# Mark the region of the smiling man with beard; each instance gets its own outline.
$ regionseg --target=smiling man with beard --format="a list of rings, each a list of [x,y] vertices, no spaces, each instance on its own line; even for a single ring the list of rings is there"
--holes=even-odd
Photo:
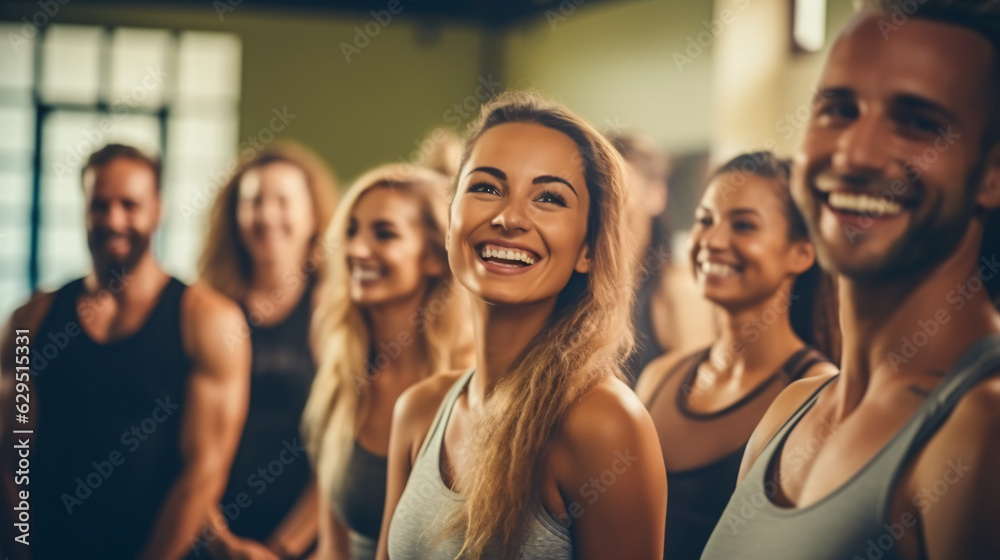
[[[94,268],[86,275],[52,293],[38,294],[14,313],[2,340],[2,363],[6,372],[15,371],[14,330],[29,330],[32,343],[30,424],[16,426],[34,430],[30,480],[31,546],[13,545],[10,553],[38,560],[52,558],[166,559],[183,557],[194,537],[218,503],[245,418],[249,381],[250,344],[226,345],[224,335],[247,327],[238,306],[203,285],[187,286],[161,269],[150,249],[150,240],[160,221],[159,164],[132,147],[110,144],[90,157],[82,172],[88,243]],[[15,463],[8,429],[3,432],[1,472],[5,495],[13,497]],[[5,415],[14,408],[14,376],[4,375],[1,396]]]
[[[1000,388],[1000,317],[992,304],[1000,278],[990,265],[998,254],[997,215],[1000,199],[1000,4],[969,0],[886,0],[860,14],[837,39],[820,80],[818,102],[795,160],[792,189],[824,268],[839,275],[843,353],[840,375],[807,379],[791,385],[779,396],[757,428],[746,451],[737,488],[703,555],[703,559],[916,559],[943,560],[1000,558]],[[968,287],[960,308],[948,297],[961,285]],[[905,360],[893,359],[909,341]]]

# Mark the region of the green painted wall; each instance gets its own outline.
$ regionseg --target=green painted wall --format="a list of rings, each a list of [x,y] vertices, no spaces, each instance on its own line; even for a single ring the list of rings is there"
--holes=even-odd
[[[554,10],[539,20],[512,30],[508,33],[505,54],[507,79],[515,87],[536,89],[565,103],[603,129],[617,127],[645,132],[661,143],[664,148],[677,152],[696,151],[708,147],[710,130],[711,45],[692,57],[687,54],[688,40],[706,29],[703,22],[712,22],[712,0],[675,1],[643,0],[590,5],[584,0],[574,9]],[[581,0],[565,0],[562,6],[573,6]],[[675,58],[675,53],[687,59]]]

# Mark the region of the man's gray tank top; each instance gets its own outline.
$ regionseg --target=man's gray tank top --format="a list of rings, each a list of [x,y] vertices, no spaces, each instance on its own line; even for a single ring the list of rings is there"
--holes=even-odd
[[[1000,335],[979,340],[959,360],[948,375],[934,390],[904,427],[857,473],[842,486],[818,502],[802,508],[779,507],[772,500],[776,487],[774,482],[766,479],[772,471],[773,462],[791,430],[815,403],[828,381],[794,414],[767,444],[741,484],[736,489],[702,556],[702,560],[782,560],[786,559],[837,560],[876,558],[883,560],[899,560],[895,542],[916,523],[912,518],[889,519],[895,489],[908,464],[947,419],[957,403],[968,390],[1000,369]]]
[[[404,490],[393,514],[388,532],[388,547],[390,560],[454,560],[464,541],[457,535],[441,540],[439,536],[450,513],[456,509],[462,497],[446,486],[441,476],[440,463],[441,449],[446,425],[457,399],[471,378],[474,370],[470,369],[452,387],[444,398],[417,457]],[[528,516],[524,546],[519,557],[523,560],[569,560],[573,557],[571,536],[567,528],[556,520],[539,505],[532,515]],[[488,551],[483,557],[492,559],[499,556]]]

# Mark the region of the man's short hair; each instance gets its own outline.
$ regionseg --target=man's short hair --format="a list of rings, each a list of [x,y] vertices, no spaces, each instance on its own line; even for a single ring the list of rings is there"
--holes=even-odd
[[[81,172],[81,179],[86,176],[87,171],[92,169],[96,170],[104,167],[116,159],[127,159],[145,164],[154,174],[156,192],[160,193],[161,183],[161,164],[159,159],[148,156],[140,150],[132,146],[120,144],[109,144],[90,155]]]
[[[958,26],[974,32],[988,40],[993,47],[994,55],[992,81],[995,93],[1000,93],[1000,3],[996,0],[863,0],[862,4],[886,16],[883,32],[887,38],[891,39],[892,30],[900,25],[904,25],[909,18],[913,18]],[[983,139],[985,149],[1000,141],[1000,105],[994,104],[992,122]]]

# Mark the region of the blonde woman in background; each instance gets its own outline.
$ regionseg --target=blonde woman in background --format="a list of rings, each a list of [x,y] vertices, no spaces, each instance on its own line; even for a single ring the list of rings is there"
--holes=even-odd
[[[316,367],[309,344],[309,329],[317,298],[316,286],[323,281],[325,252],[320,241],[335,206],[336,184],[332,174],[319,158],[300,145],[284,142],[273,145],[239,168],[219,195],[212,210],[206,247],[199,262],[200,279],[240,304],[250,326],[247,332],[226,333],[226,340],[251,340],[253,355],[248,417],[220,507],[221,514],[193,545],[196,552],[206,547],[216,558],[275,558],[279,555],[301,555],[315,541],[317,499],[308,464],[298,436],[298,428]]]
[[[655,429],[645,409],[622,379],[621,363],[632,345],[630,310],[635,261],[627,243],[622,161],[608,141],[589,124],[562,107],[528,94],[507,94],[486,105],[465,149],[453,196],[447,256],[457,279],[473,294],[476,368],[427,378],[401,396],[393,418],[386,505],[378,559],[413,560],[467,558],[584,559],[661,559],[667,494],[666,477]]]
[[[448,180],[438,172],[403,164],[379,167],[358,179],[344,197],[326,237],[334,251],[327,265],[330,276],[316,327],[316,344],[321,350],[319,370],[312,389],[303,422],[303,430],[318,479],[320,491],[320,535],[317,559],[361,560],[374,558],[385,499],[386,467],[392,411],[399,395],[407,388],[436,372],[471,364],[471,325],[468,321],[468,294],[453,281],[445,249]]]

